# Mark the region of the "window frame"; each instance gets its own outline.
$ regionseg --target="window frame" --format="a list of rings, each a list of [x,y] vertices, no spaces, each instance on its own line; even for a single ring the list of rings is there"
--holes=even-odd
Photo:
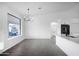
[[[22,35],[21,24],[21,19],[19,17],[15,16],[12,14],[8,13],[7,15],[9,15],[13,17],[18,19],[20,23],[19,24],[20,28],[19,28],[20,30],[20,34],[16,36],[9,37],[9,19],[8,22],[8,38],[10,39],[15,38]]]

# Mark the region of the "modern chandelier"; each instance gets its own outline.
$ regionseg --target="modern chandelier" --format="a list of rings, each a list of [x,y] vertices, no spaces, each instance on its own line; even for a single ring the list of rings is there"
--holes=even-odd
[[[32,20],[34,16],[38,16],[42,14],[37,13],[33,15],[31,14],[30,13],[30,8],[27,9],[27,14],[25,14],[24,19],[26,21],[32,21]],[[41,10],[43,8],[39,7],[38,10]]]
[[[30,9],[28,7],[27,11],[28,11],[24,18],[25,18],[26,21],[31,21],[32,19],[30,12],[29,14]]]

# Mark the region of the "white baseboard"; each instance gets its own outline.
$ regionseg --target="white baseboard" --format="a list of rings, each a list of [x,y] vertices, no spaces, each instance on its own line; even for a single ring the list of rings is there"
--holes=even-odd
[[[24,38],[27,39],[38,39],[36,40],[41,39],[42,39],[46,40],[51,38]]]

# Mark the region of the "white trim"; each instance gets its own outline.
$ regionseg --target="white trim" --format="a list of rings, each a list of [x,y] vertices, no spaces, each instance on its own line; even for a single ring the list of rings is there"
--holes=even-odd
[[[27,39],[38,39],[36,40],[42,39],[47,40],[51,38],[24,38]]]
[[[23,35],[17,35],[19,36],[14,36],[10,38],[7,39],[10,40],[21,36]]]

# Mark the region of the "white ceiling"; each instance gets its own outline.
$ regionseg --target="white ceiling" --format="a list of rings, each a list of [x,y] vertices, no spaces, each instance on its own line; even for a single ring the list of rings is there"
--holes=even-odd
[[[34,15],[35,14],[37,14],[49,12],[55,13],[56,12],[61,12],[66,11],[71,9],[79,3],[74,2],[76,3],[70,2],[5,2],[5,4],[12,8],[16,9],[16,10],[22,14],[26,14],[27,13],[27,9],[30,8],[30,13]],[[41,8],[41,10],[37,9],[40,8]]]

